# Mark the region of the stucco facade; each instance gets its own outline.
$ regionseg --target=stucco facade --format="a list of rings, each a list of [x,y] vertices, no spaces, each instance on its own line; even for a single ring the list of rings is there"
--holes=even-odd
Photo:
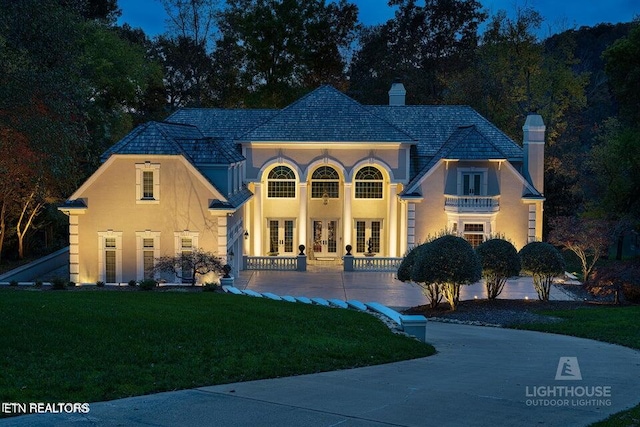
[[[161,123],[150,122],[135,129],[103,156],[103,165],[59,208],[70,216],[71,281],[80,282],[124,282],[143,279],[158,256],[175,254],[195,246],[213,252],[239,269],[242,256],[297,256],[299,244],[305,246],[308,259],[339,262],[349,244],[357,257],[371,250],[380,257],[400,257],[412,246],[446,230],[462,235],[475,245],[490,236],[508,237],[518,248],[542,236],[543,195],[544,125],[540,116],[530,116],[524,126],[522,148],[470,108],[453,106],[405,106],[402,87],[395,84],[390,93],[390,106],[363,106],[327,85],[319,88],[282,110],[181,109]]]

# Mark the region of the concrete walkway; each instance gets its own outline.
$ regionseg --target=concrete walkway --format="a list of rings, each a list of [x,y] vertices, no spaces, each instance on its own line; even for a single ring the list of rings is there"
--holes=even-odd
[[[423,294],[420,287],[411,283],[403,283],[396,279],[396,273],[358,272],[344,272],[341,267],[309,266],[309,272],[241,271],[234,284],[240,289],[249,289],[259,292],[271,292],[277,295],[285,295],[329,298],[336,298],[345,300],[352,299],[379,302],[390,307],[403,308],[426,304],[427,300]],[[508,299],[538,299],[530,277],[521,277],[509,280],[499,298]],[[461,300],[487,298],[483,282],[461,287]],[[550,300],[565,300],[573,298],[554,285],[550,295]]]
[[[378,366],[294,377],[238,383],[144,396],[91,404],[89,414],[55,415],[36,415],[0,420],[0,426],[322,426],[430,426],[584,426],[637,404],[640,400],[640,352],[626,348],[583,339],[542,333],[431,322],[428,328],[428,340],[438,348],[438,354],[432,357]],[[555,380],[560,357],[576,357],[583,380]],[[555,392],[555,397],[533,397],[534,393]],[[599,391],[606,395],[602,397],[584,397]],[[565,397],[559,393],[575,395]]]

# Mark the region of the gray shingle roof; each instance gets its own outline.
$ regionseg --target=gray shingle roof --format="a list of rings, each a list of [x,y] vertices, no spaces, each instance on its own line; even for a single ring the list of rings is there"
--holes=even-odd
[[[198,129],[190,126],[176,125],[171,125],[155,122],[148,122],[137,127],[117,143],[102,154],[101,158],[104,162],[111,154],[138,154],[161,155],[176,155],[181,154],[188,158],[188,156],[178,144],[174,135],[203,137]]]
[[[503,155],[507,159],[521,159],[523,155],[522,149],[507,136],[490,122],[470,107],[466,106],[388,106],[366,106],[370,111],[405,131],[418,140],[418,155],[426,157],[434,156],[457,129],[462,127],[475,125],[477,132],[491,142]]]
[[[186,124],[196,126],[202,133],[205,137],[223,137],[232,139],[236,139],[243,134],[269,119],[280,110],[269,109],[258,109],[254,110],[242,109],[219,109],[197,108],[184,108],[177,111],[167,118],[165,122]]]
[[[342,142],[413,142],[414,138],[386,120],[382,120],[373,114],[368,109],[331,86],[324,85],[318,88],[277,113],[264,123],[242,135],[238,140],[245,141],[284,141],[303,142],[307,141]]]

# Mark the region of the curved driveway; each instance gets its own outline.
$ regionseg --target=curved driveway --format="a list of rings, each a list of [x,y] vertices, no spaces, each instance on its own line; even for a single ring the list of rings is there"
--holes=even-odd
[[[584,339],[535,332],[429,322],[428,339],[439,351],[435,356],[385,365],[285,378],[238,383],[144,396],[92,404],[90,413],[85,415],[39,415],[0,420],[0,425],[25,426],[225,426],[428,426],[584,426],[640,403],[640,351]],[[572,368],[562,374],[581,372],[582,380],[556,380],[558,361],[570,356]],[[534,393],[556,393],[555,397],[533,397]],[[606,395],[597,398],[585,397],[593,392]]]

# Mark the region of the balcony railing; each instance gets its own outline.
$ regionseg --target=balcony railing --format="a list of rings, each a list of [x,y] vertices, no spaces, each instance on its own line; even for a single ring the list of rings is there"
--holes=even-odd
[[[466,212],[495,212],[499,211],[499,196],[483,196],[467,195],[463,196],[451,195],[445,195],[445,211],[457,213]]]
[[[243,256],[243,270],[261,270],[284,271],[306,271],[306,256]]]
[[[403,259],[404,258],[392,257],[355,257],[351,255],[344,255],[344,271],[361,271],[384,272],[395,272],[398,268]]]

